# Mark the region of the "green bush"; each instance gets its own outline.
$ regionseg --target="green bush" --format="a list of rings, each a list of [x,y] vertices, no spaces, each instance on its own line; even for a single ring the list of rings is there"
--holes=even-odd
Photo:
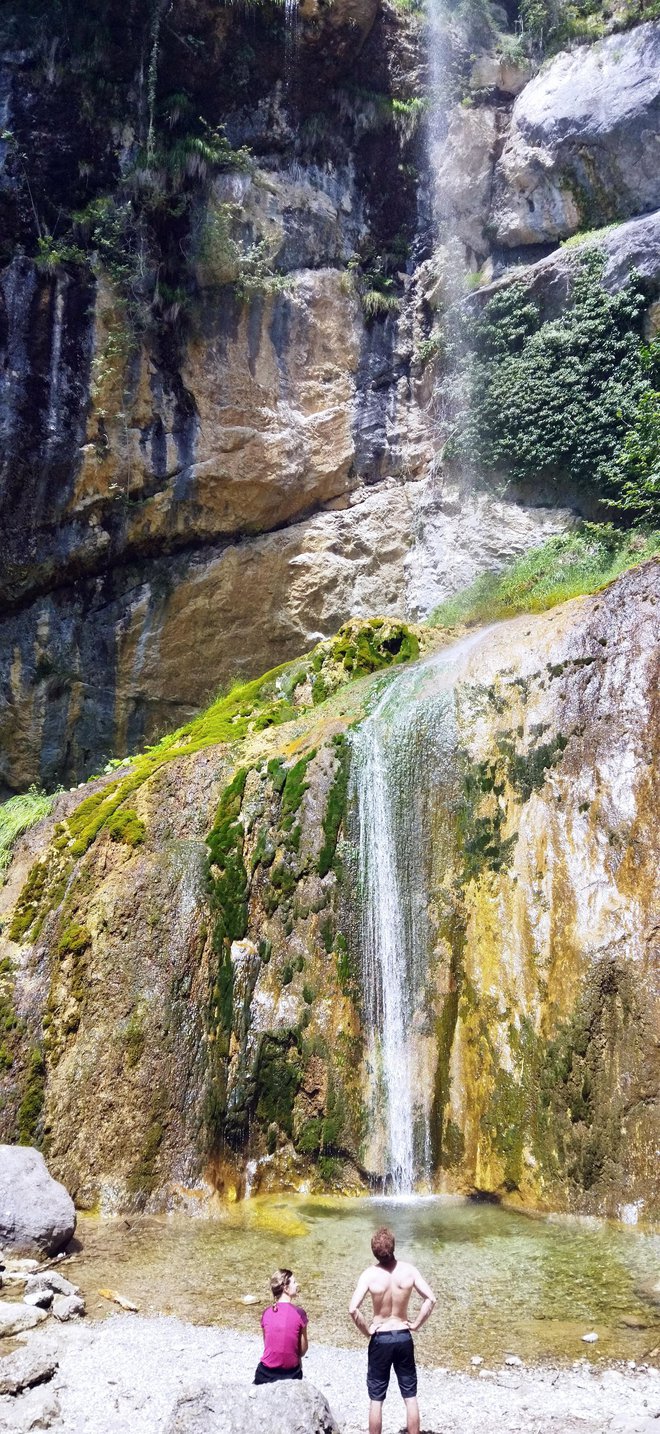
[[[452,345],[456,390],[464,395],[444,453],[509,479],[567,478],[647,520],[660,515],[658,496],[658,389],[660,385],[660,343],[642,344],[641,327],[646,302],[640,279],[634,275],[619,294],[609,295],[600,282],[604,260],[597,248],[578,255],[571,301],[559,318],[542,323],[539,303],[521,281],[494,295],[477,318],[460,321]]]

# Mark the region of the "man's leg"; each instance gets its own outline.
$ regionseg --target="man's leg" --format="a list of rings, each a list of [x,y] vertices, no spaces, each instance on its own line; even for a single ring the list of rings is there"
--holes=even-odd
[[[418,1402],[416,1397],[404,1399],[407,1417],[407,1434],[419,1434],[420,1428],[420,1423]]]
[[[370,1403],[369,1412],[369,1434],[381,1434],[382,1428],[382,1402],[371,1399]]]

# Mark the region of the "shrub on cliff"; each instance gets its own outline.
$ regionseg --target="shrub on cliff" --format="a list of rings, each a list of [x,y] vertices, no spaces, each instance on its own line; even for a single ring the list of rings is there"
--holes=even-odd
[[[570,305],[557,319],[543,323],[538,302],[521,281],[494,295],[477,318],[466,319],[454,337],[454,368],[464,404],[456,420],[444,453],[514,480],[569,476],[633,518],[653,521],[660,513],[658,474],[660,445],[660,342],[644,345],[641,330],[646,301],[640,278],[633,275],[622,291],[612,296],[600,284],[604,257],[594,249],[579,258]]]

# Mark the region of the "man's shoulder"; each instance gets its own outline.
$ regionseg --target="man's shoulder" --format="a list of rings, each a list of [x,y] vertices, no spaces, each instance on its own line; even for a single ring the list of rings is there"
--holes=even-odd
[[[397,1260],[397,1271],[400,1276],[407,1277],[411,1276],[414,1277],[418,1274],[416,1266],[409,1261],[403,1260]]]

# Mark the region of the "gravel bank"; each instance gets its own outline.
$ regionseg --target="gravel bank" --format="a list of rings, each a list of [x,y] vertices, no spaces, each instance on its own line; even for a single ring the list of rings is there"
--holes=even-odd
[[[63,1434],[159,1434],[178,1395],[197,1384],[251,1379],[260,1350],[259,1340],[218,1327],[196,1327],[171,1317],[145,1318],[123,1314],[100,1322],[81,1322],[56,1329],[52,1323],[31,1332],[25,1343],[30,1352],[54,1355],[60,1363],[53,1380],[15,1397],[0,1396],[0,1429],[21,1430],[48,1428]],[[419,1390],[423,1431],[427,1434],[564,1434],[660,1434],[660,1370],[591,1364],[585,1361],[571,1368],[503,1368],[462,1373],[420,1368]],[[364,1434],[366,1423],[365,1355],[347,1349],[314,1345],[305,1362],[305,1373],[326,1395],[344,1434]],[[392,1390],[385,1405],[384,1434],[393,1434],[401,1428],[403,1408],[397,1391]],[[419,1339],[418,1354],[423,1359],[423,1338]]]

